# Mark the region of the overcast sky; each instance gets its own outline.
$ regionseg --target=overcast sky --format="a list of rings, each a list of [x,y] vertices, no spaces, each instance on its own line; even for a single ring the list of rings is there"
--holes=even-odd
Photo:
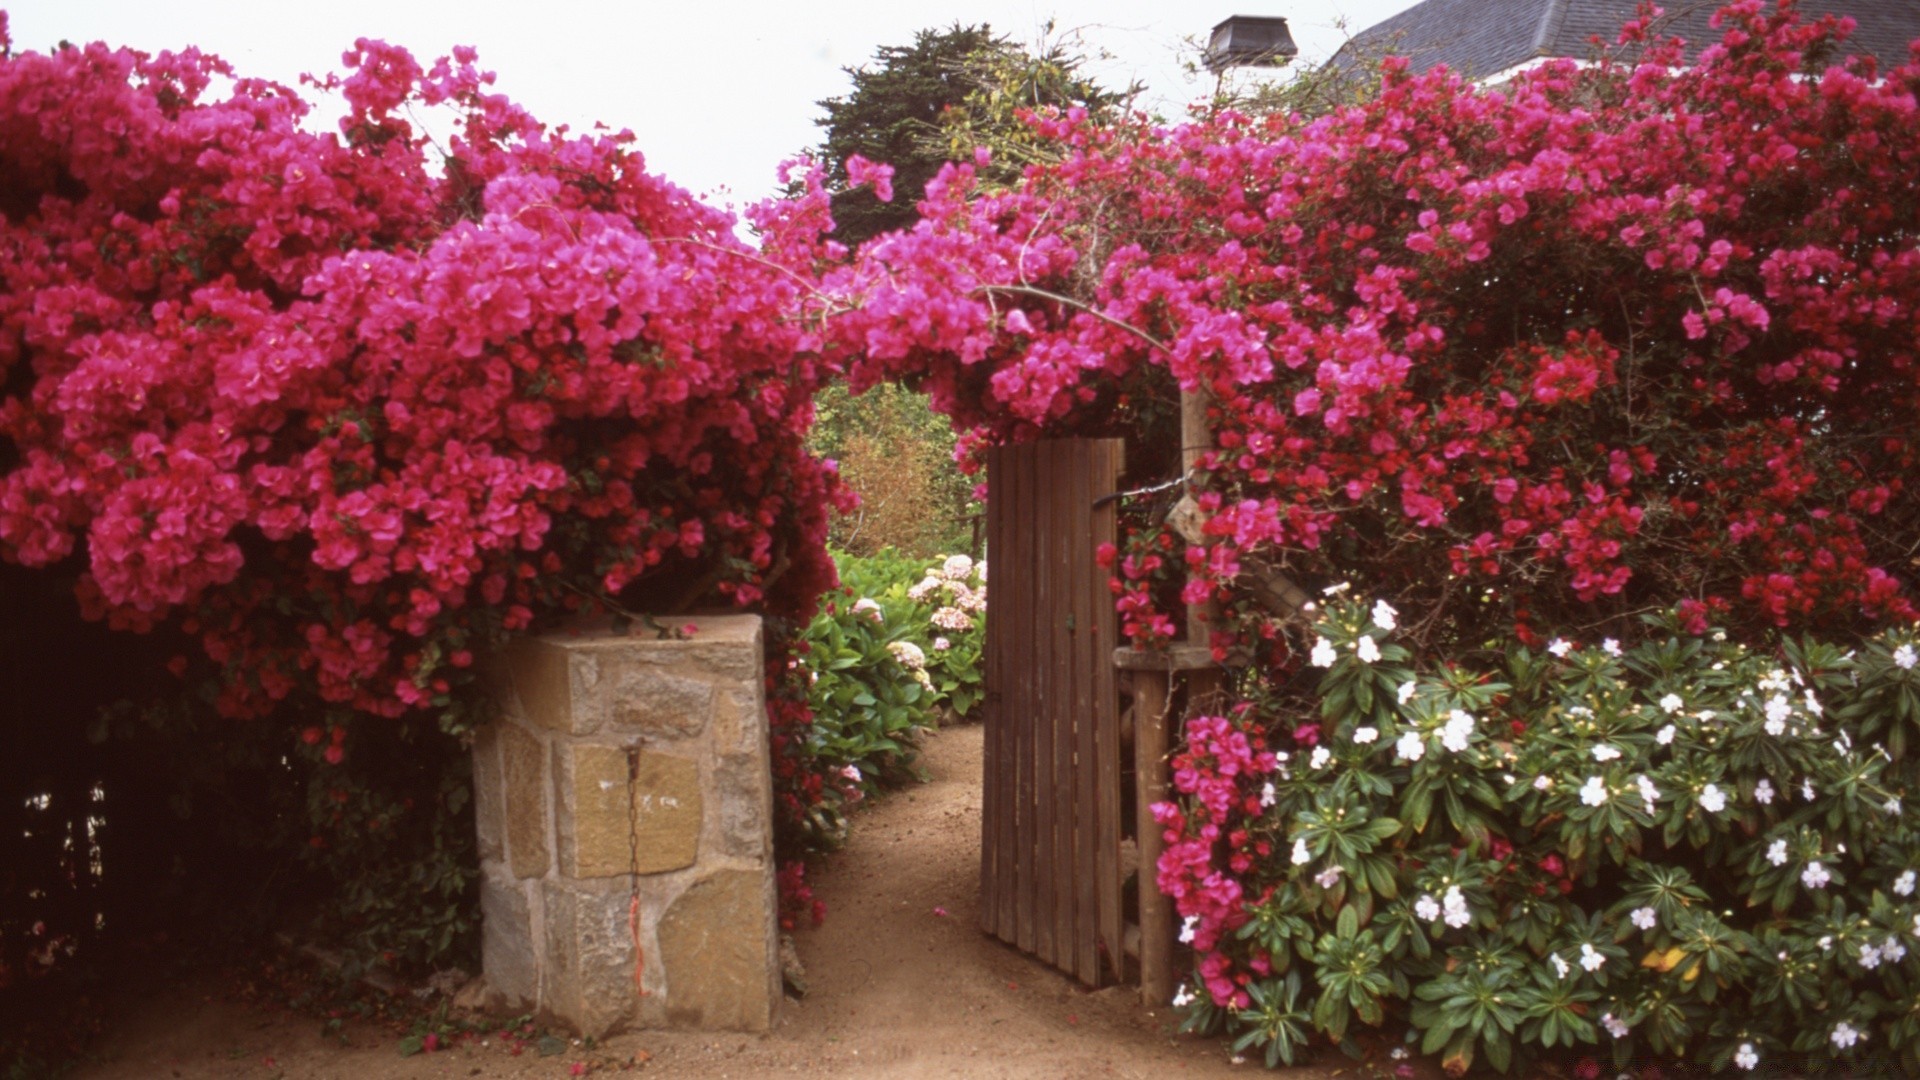
[[[9,12],[14,49],[43,51],[60,42],[102,40],[151,52],[193,44],[228,59],[240,73],[292,84],[301,73],[338,71],[340,54],[360,35],[404,44],[426,63],[458,43],[478,47],[482,67],[499,73],[497,87],[545,122],[587,129],[596,121],[634,131],[652,169],[719,202],[747,202],[770,192],[778,161],[817,142],[817,100],[845,93],[851,86],[842,68],[861,65],[882,45],[909,44],[916,29],[982,22],[1023,43],[1035,42],[1050,19],[1057,35],[1076,33],[1084,50],[1112,54],[1093,69],[1107,86],[1121,86],[1134,77],[1149,85],[1147,106],[1171,117],[1212,87],[1181,72],[1191,45],[1221,19],[1237,14],[1285,16],[1301,49],[1300,63],[1322,61],[1348,36],[1410,5],[1414,0],[1202,0],[1180,14],[1169,0],[809,0],[700,3],[464,0],[442,5],[403,0],[0,0]]]

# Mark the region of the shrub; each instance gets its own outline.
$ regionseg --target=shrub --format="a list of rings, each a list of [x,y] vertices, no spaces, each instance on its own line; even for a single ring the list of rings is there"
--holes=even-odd
[[[1920,168],[1919,67],[1818,66],[1839,24],[1806,23],[1748,0],[1723,15],[1724,39],[1687,66],[1682,49],[1631,23],[1615,59],[1593,66],[1547,63],[1486,89],[1439,70],[1415,77],[1390,58],[1377,98],[1311,118],[1216,111],[1180,127],[1090,125],[1073,114],[1036,121],[1064,150],[1009,191],[981,193],[964,165],[930,185],[918,226],[870,241],[851,270],[829,277],[854,384],[910,376],[968,431],[969,445],[1110,429],[1116,418],[1166,409],[1177,388],[1207,393],[1218,448],[1187,481],[1201,520],[1152,574],[1120,582],[1135,608],[1171,618],[1156,590],[1171,576],[1193,574],[1186,600],[1221,599],[1234,620],[1221,639],[1282,670],[1300,663],[1247,586],[1275,568],[1307,581],[1361,580],[1403,608],[1417,643],[1468,650],[1514,635],[1537,646],[1562,626],[1631,625],[1635,613],[1685,603],[1690,626],[1716,623],[1749,640],[1780,629],[1847,636],[1915,618],[1906,540],[1920,523],[1909,418],[1920,406],[1915,338],[1900,313],[1920,306],[1914,174]],[[1133,619],[1143,641],[1165,633],[1165,620]]]
[[[808,626],[798,664],[810,683],[809,705],[814,716],[810,750],[818,759],[817,771],[830,777],[844,800],[852,803],[881,787],[895,786],[911,777],[919,734],[946,715],[959,720],[969,715],[981,696],[980,648],[984,631],[984,565],[956,555],[928,569],[925,561],[889,551],[873,557],[839,556],[843,587]],[[819,812],[822,835],[837,836],[845,824],[824,809]]]
[[[404,50],[362,39],[346,54],[347,78],[324,81],[348,106],[337,134],[312,130],[296,91],[246,78],[197,50],[151,56],[97,45],[14,53],[0,18],[0,558],[68,577],[84,613],[120,628],[178,636],[182,698],[236,722],[271,723],[282,753],[314,773],[316,855],[346,888],[363,877],[359,856],[405,863],[398,851],[349,830],[409,814],[395,834],[431,840],[463,810],[436,771],[415,788],[333,798],[347,780],[324,775],[360,753],[409,753],[457,771],[458,737],[487,713],[475,663],[507,638],[607,604],[661,612],[713,602],[803,619],[832,578],[824,541],[830,508],[843,498],[832,471],[805,451],[812,393],[826,373],[794,300],[833,249],[822,244],[828,197],[819,189],[750,213],[763,241],[754,251],[735,238],[735,221],[647,171],[627,136],[552,133],[490,88],[470,49],[425,68]],[[462,932],[444,913],[458,884],[438,878],[398,888],[442,907],[417,943],[439,948]],[[783,751],[781,807],[800,814],[820,794]],[[452,109],[458,132],[443,152],[409,120],[412,109]],[[363,727],[422,719],[449,735],[395,750],[396,735]],[[775,710],[780,739],[804,729],[804,710]]]
[[[1283,730],[1258,706],[1192,721],[1174,772],[1179,802],[1157,808],[1173,842],[1160,863],[1160,887],[1175,898],[1196,955],[1193,1024],[1226,1027],[1273,1062],[1290,1061],[1313,1036],[1347,1043],[1364,1027],[1400,1031],[1456,1073],[1481,1060],[1504,1072],[1554,1052],[1610,1054],[1616,1066],[1653,1054],[1712,1066],[1920,1070],[1920,897],[1920,835],[1903,801],[1920,783],[1920,669],[1912,630],[1881,636],[1854,651],[1794,638],[1766,651],[1683,631],[1681,617],[1650,618],[1638,642],[1554,640],[1540,653],[1516,643],[1496,670],[1420,664],[1396,639],[1392,606],[1332,602],[1316,625],[1317,715]]]
[[[944,418],[930,410],[925,397],[893,384],[880,384],[854,398],[842,385],[827,386],[816,399],[820,418],[809,437],[809,446],[819,457],[837,459],[842,481],[860,497],[860,506],[833,520],[830,538],[837,550],[873,557],[889,548],[923,558],[939,551],[962,549],[973,543],[978,504],[973,501],[972,484],[953,463],[955,436]]]

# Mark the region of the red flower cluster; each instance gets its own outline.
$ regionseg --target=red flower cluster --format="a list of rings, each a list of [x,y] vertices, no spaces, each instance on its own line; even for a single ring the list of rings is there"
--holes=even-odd
[[[821,366],[813,330],[794,317],[819,261],[840,254],[820,239],[829,224],[822,191],[757,211],[758,252],[735,238],[735,221],[647,171],[629,136],[548,131],[489,87],[468,49],[425,69],[403,50],[364,39],[343,57],[350,76],[326,81],[349,105],[337,135],[302,126],[307,107],[293,90],[246,78],[196,51],[154,56],[96,45],[0,55],[0,556],[38,568],[71,563],[86,612],[135,631],[167,626],[199,640],[200,658],[179,673],[209,682],[223,713],[262,717],[288,698],[332,725],[295,743],[332,764],[342,760],[350,716],[432,710],[457,725],[475,687],[474,654],[603,596],[640,608],[716,598],[798,618],[834,578],[823,544],[828,509],[843,498],[833,470],[803,449]],[[409,109],[452,109],[460,127],[443,153],[408,121]],[[804,802],[807,779],[790,766],[782,777]]]
[[[1415,78],[1391,60],[1377,99],[1314,119],[1217,112],[1180,127],[1094,128],[1073,115],[1037,121],[1062,155],[1006,192],[976,191],[971,167],[954,167],[930,188],[919,226],[873,242],[835,283],[859,308],[838,322],[858,379],[911,376],[986,442],[1101,429],[1130,384],[1209,391],[1218,446],[1202,479],[1207,540],[1184,564],[1202,582],[1182,599],[1236,596],[1249,559],[1289,562],[1298,578],[1363,582],[1410,613],[1409,623],[1463,642],[1613,618],[1686,599],[1732,628],[1851,631],[1915,616],[1905,538],[1920,528],[1911,419],[1920,409],[1920,257],[1909,225],[1920,211],[1910,179],[1920,168],[1919,66],[1877,75],[1866,61],[1821,70],[1807,67],[1844,23],[1806,23],[1748,0],[1723,13],[1727,37],[1687,67],[1677,43],[1651,43],[1634,63],[1542,65],[1496,88],[1478,89],[1441,70]],[[1160,569],[1151,546],[1136,546],[1115,564],[1130,631],[1145,641],[1166,634],[1142,580]]]

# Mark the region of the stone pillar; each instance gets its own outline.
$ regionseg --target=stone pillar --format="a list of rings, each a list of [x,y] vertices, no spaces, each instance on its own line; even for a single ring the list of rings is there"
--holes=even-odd
[[[482,865],[483,959],[487,983],[501,1007],[531,1010],[596,1038],[617,1029],[669,1027],[761,1031],[770,1028],[781,994],[771,822],[772,800],[760,621],[752,615],[695,618],[685,638],[662,639],[650,629],[618,634],[605,627],[517,640],[494,665],[502,716],[475,740],[475,800]]]

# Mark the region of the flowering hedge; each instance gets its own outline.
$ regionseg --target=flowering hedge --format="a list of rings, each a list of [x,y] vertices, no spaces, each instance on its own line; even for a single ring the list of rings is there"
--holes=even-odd
[[[0,21],[0,558],[72,576],[84,612],[118,627],[179,636],[176,672],[229,718],[276,718],[283,748],[313,773],[319,850],[368,823],[340,813],[363,724],[385,720],[463,731],[482,701],[472,664],[506,636],[606,602],[648,612],[721,601],[798,619],[834,577],[823,543],[829,510],[841,497],[832,469],[803,449],[821,370],[813,327],[793,317],[824,247],[826,195],[821,190],[751,213],[763,242],[753,250],[734,237],[734,221],[649,172],[626,134],[551,132],[490,88],[468,49],[423,68],[404,50],[362,39],[342,58],[349,75],[319,82],[346,103],[337,133],[304,125],[308,107],[296,91],[245,77],[197,50],[151,56],[99,45],[14,53]],[[775,693],[783,806],[802,809],[820,796],[791,744],[804,736],[805,708]],[[451,117],[444,148],[408,118],[417,110]],[[369,818],[387,820],[413,803],[389,792]]]
[[[1876,638],[1856,651],[1790,638],[1777,653],[1685,633],[1678,618],[1652,619],[1638,642],[1552,640],[1541,653],[1516,644],[1496,669],[1425,668],[1398,642],[1392,605],[1333,602],[1316,626],[1317,715],[1276,742],[1251,707],[1189,722],[1187,744],[1174,763],[1179,802],[1157,808],[1173,842],[1161,865],[1161,884],[1175,899],[1197,959],[1194,983],[1180,992],[1196,1026],[1228,1025],[1272,1062],[1290,1061],[1316,1034],[1346,1042],[1364,1026],[1401,1030],[1455,1073],[1482,1059],[1502,1072],[1553,1051],[1609,1055],[1616,1067],[1656,1055],[1751,1071],[1758,1065],[1912,1073],[1920,1069],[1920,835],[1902,800],[1920,787],[1920,659],[1913,630]]]
[[[1920,413],[1919,109],[1920,64],[1824,66],[1848,24],[1742,0],[1695,63],[1636,19],[1600,64],[1546,63],[1488,89],[1389,59],[1377,97],[1315,118],[1211,112],[1179,127],[1092,125],[1075,113],[1035,119],[1058,151],[1008,190],[982,190],[965,164],[930,184],[914,229],[878,238],[827,279],[854,384],[906,377],[967,429],[970,446],[1055,434],[1164,431],[1178,391],[1204,391],[1218,448],[1183,480],[1199,511],[1199,536],[1149,524],[1111,555],[1125,633],[1145,644],[1178,634],[1181,603],[1220,602],[1215,657],[1239,668],[1233,709],[1191,722],[1162,882],[1191,920],[1199,1021],[1225,1016],[1281,1059],[1315,1031],[1339,1040],[1399,1018],[1455,1068],[1598,1045],[1740,1066],[1796,1055],[1804,1064],[1912,1060],[1909,837],[1895,812],[1904,789],[1913,623],[1911,538],[1920,528],[1912,418]],[[1344,608],[1322,642],[1300,636],[1260,585],[1274,571],[1308,584],[1355,580],[1383,600],[1371,622]],[[1713,626],[1753,651],[1700,639]],[[1643,642],[1642,616],[1671,619]]]
[[[982,441],[1125,427],[1170,409],[1174,387],[1209,391],[1218,447],[1192,486],[1206,518],[1204,542],[1163,555],[1147,534],[1122,585],[1138,599],[1128,626],[1142,641],[1169,636],[1175,619],[1152,599],[1154,583],[1191,570],[1190,600],[1212,595],[1234,606],[1242,645],[1265,636],[1269,663],[1298,663],[1248,597],[1245,578],[1278,563],[1303,579],[1364,581],[1407,610],[1415,641],[1471,646],[1511,633],[1537,645],[1559,627],[1616,621],[1682,601],[1689,626],[1718,622],[1742,637],[1786,627],[1846,634],[1914,618],[1905,539],[1920,526],[1909,419],[1920,405],[1912,311],[1920,301],[1920,257],[1908,225],[1920,212],[1909,178],[1920,168],[1919,68],[1818,67],[1841,23],[1802,23],[1750,0],[1728,10],[1724,39],[1686,67],[1678,45],[1626,28],[1641,63],[1546,64],[1485,90],[1440,70],[1416,77],[1391,60],[1376,99],[1314,119],[1217,112],[1177,128],[1089,126],[1074,115],[1039,121],[1063,156],[1008,191],[978,192],[968,165],[932,184],[916,229],[875,240],[834,284],[860,305],[835,325],[860,356],[854,382],[907,376]]]

